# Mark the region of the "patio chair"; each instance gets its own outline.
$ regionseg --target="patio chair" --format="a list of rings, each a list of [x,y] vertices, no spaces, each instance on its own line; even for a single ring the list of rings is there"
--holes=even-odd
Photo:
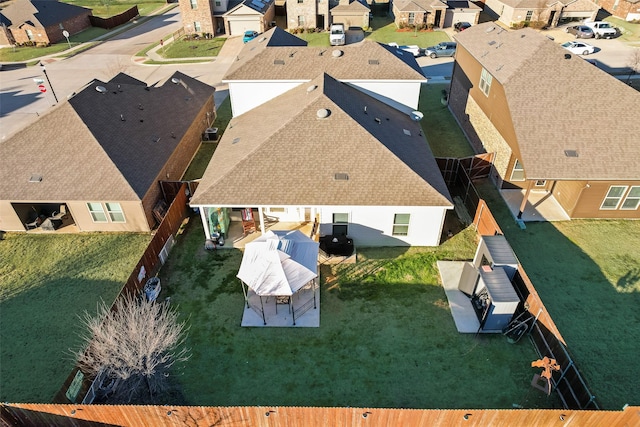
[[[25,223],[25,226],[27,230],[35,229],[39,227],[41,223],[41,220],[38,216],[36,219],[31,222],[27,223]]]
[[[60,207],[60,211],[58,212],[54,211],[52,215],[48,219],[62,221],[67,214],[66,211],[66,207],[65,205],[61,205]]]

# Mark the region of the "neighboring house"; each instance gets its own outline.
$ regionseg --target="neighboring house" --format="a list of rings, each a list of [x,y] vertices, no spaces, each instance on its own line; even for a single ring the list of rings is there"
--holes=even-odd
[[[245,31],[252,30],[262,33],[274,26],[275,18],[275,0],[245,0],[234,7],[230,8],[223,16],[225,23],[226,35],[242,35]]]
[[[417,25],[423,28],[428,27],[445,28],[453,26],[456,22],[469,22],[474,25],[478,22],[480,13],[482,9],[471,1],[465,0],[448,1],[432,0],[399,0],[392,3],[392,11],[395,24],[399,28]]]
[[[176,71],[171,79],[152,86],[121,73],[108,82],[93,80],[81,91],[27,127],[0,144],[0,231],[24,231],[37,215],[49,216],[54,211],[66,211],[67,221],[74,224],[78,231],[124,231],[149,232],[156,224],[158,211],[154,212],[162,198],[159,180],[179,181],[200,145],[202,133],[215,119],[214,88]]]
[[[298,42],[293,46],[284,44],[300,39],[277,27],[249,42],[241,52],[224,77],[222,82],[228,84],[233,116],[238,116],[282,94],[295,87],[308,82],[323,71],[339,80],[357,87],[375,98],[407,113],[417,109],[421,84],[427,81],[411,53],[390,46],[368,41],[357,45],[349,45],[338,48],[316,47],[301,47]],[[279,42],[274,45],[270,40],[275,37]]]
[[[547,199],[555,199],[570,218],[640,218],[640,147],[638,136],[640,132],[640,93],[581,58],[570,53],[546,37],[531,29],[509,31],[491,23],[471,27],[455,36],[458,44],[449,97],[449,106],[477,152],[495,152],[493,178],[500,190],[519,189],[524,195],[520,207],[521,215],[532,191],[543,192]]]
[[[234,0],[179,0],[179,5],[182,18],[183,26],[187,34],[208,34],[215,35],[219,34],[236,35],[242,35],[245,31],[254,30],[262,33],[272,27],[275,17],[275,0],[246,0],[242,1]]]
[[[595,20],[600,7],[591,0],[486,0],[485,3],[484,11],[494,18],[510,27],[523,22],[542,22],[549,27],[555,27],[560,24],[571,21]]]
[[[331,24],[336,24],[343,23],[346,30],[350,27],[358,27],[367,28],[369,27],[370,7],[364,2],[357,0],[340,0],[339,4],[331,8],[330,12],[331,16]]]
[[[287,29],[302,28],[317,28],[324,29],[328,28],[330,24],[329,6],[329,0],[289,0],[286,1]]]
[[[217,207],[258,209],[262,230],[265,230],[263,215],[275,216],[281,221],[301,222],[318,220],[320,235],[345,234],[351,237],[356,245],[375,246],[438,246],[446,211],[452,208],[451,198],[418,122],[401,112],[375,99],[352,86],[321,72],[319,76],[231,120],[191,201],[191,206],[200,208],[201,212]],[[207,216],[202,215],[205,233],[209,230]]]
[[[31,43],[38,45],[48,45],[65,39],[63,33],[64,29],[71,35],[81,32],[91,26],[89,19],[93,12],[89,9],[54,0],[15,0],[0,10],[0,22],[2,26],[0,33],[0,44],[7,45]]]
[[[640,0],[594,0],[600,7],[615,16],[628,21],[634,21],[632,20],[640,21]]]

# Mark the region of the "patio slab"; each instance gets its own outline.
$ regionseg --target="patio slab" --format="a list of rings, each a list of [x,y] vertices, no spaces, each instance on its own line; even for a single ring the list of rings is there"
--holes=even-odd
[[[530,193],[521,219],[525,222],[544,221],[563,221],[570,220],[570,218],[552,194],[545,191],[531,191]],[[520,205],[524,197],[525,190],[501,190],[500,193],[508,206],[515,219],[520,209]]]
[[[258,309],[257,311],[250,307],[245,303],[241,325],[243,327],[290,327],[294,328],[309,327],[320,327],[320,287],[316,284],[312,289],[302,289],[292,296],[294,307],[299,307],[309,301],[313,298],[313,291],[316,295],[316,308],[310,307],[305,313],[299,316],[296,312],[296,325],[293,324],[293,315],[288,304],[276,304],[276,297],[262,297],[262,303],[267,324],[265,326],[262,315],[259,311],[261,304],[260,297],[250,289],[248,295],[249,303]]]
[[[478,333],[480,326],[479,321],[472,306],[471,301],[464,293],[458,290],[458,286],[463,270],[464,264],[472,264],[467,261],[437,261],[437,265],[445,292],[457,330],[461,333]]]

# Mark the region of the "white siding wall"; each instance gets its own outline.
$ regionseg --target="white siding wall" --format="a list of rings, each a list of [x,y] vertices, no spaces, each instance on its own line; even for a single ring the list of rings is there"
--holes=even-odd
[[[342,80],[358,88],[369,95],[401,111],[410,112],[418,109],[418,105],[421,83],[420,81],[362,81]]]
[[[231,98],[232,114],[234,118],[276,97],[299,85],[304,82],[298,81],[279,81],[275,82],[259,81],[253,82],[229,82],[229,94]]]
[[[356,207],[342,206],[325,206],[317,208],[320,215],[320,235],[331,235],[333,213],[349,213],[348,235],[354,240],[355,245],[364,246],[439,246],[444,219],[447,209],[443,207],[415,207],[361,206]],[[392,236],[394,214],[411,214],[408,235],[406,236]]]

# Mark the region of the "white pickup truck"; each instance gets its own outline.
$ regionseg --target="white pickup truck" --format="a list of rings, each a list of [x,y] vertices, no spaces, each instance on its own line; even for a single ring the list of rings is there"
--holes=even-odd
[[[343,24],[333,24],[330,28],[330,33],[329,37],[330,41],[330,45],[333,46],[345,45],[346,39],[345,29]]]
[[[612,26],[609,22],[599,21],[585,21],[584,25],[590,27],[593,31],[596,38],[605,38],[609,39],[617,36],[618,33],[616,28]]]

